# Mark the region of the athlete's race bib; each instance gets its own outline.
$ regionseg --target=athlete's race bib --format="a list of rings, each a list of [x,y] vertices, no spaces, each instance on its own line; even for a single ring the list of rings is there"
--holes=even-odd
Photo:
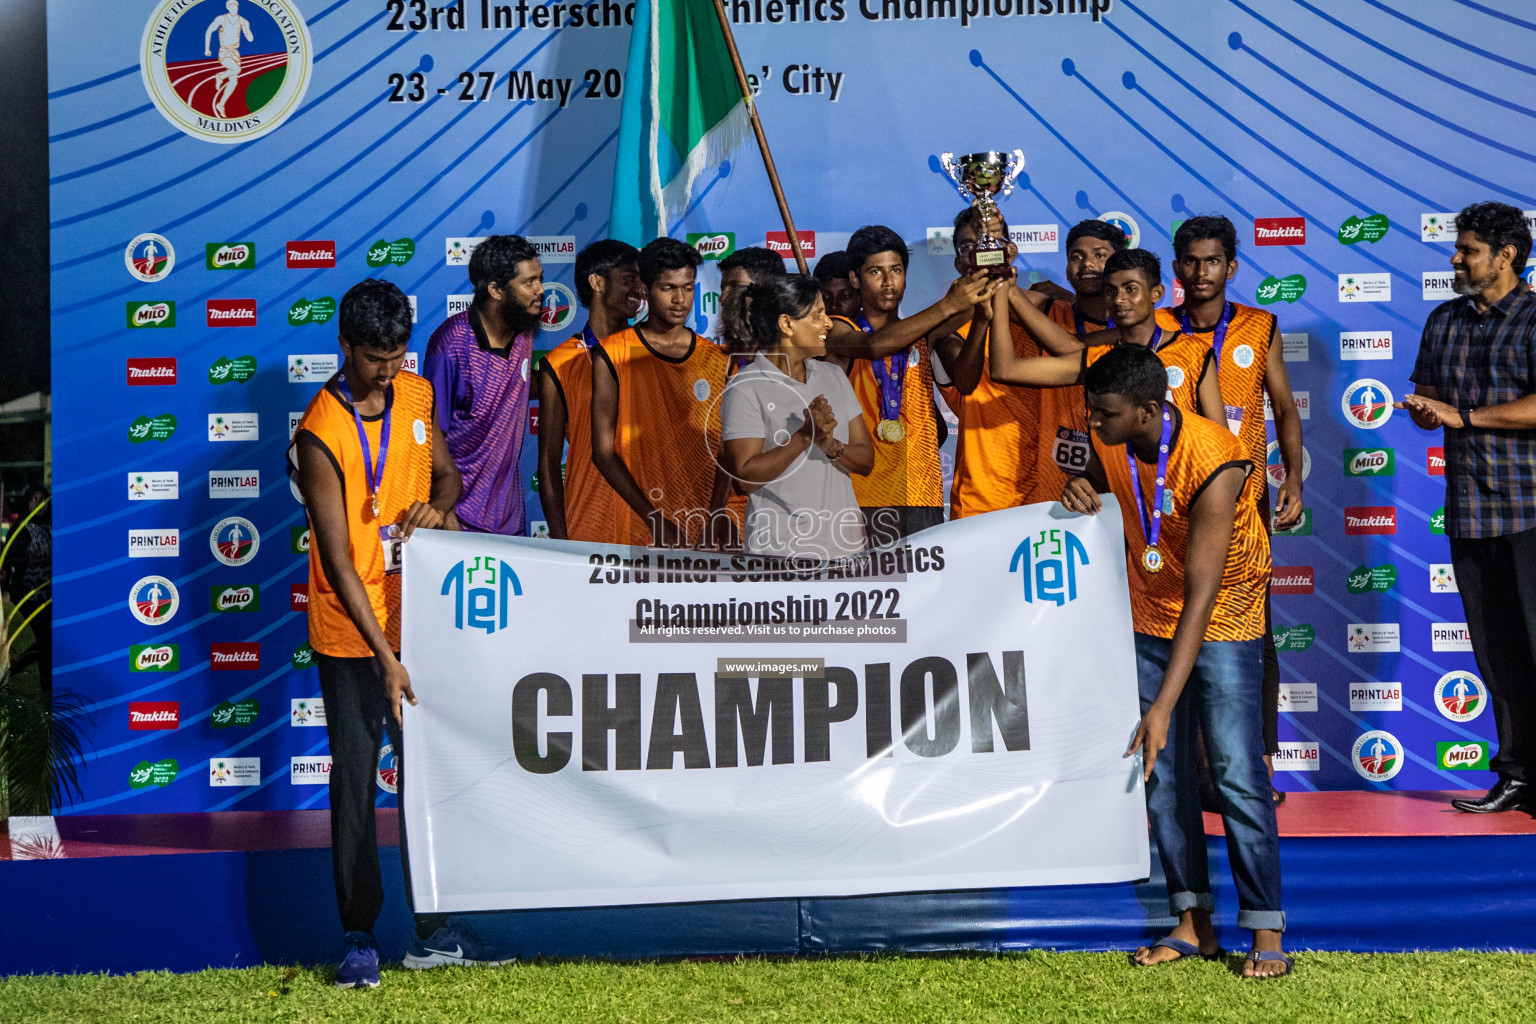
[[[1227,424],[1231,432],[1234,436],[1240,436],[1245,411],[1242,407],[1227,405],[1225,407]]]
[[[401,574],[403,561],[403,546],[406,541],[399,524],[378,527],[383,550],[385,571],[386,576]]]
[[[1077,475],[1086,469],[1091,449],[1089,435],[1085,432],[1066,427],[1058,427],[1052,452],[1053,460],[1062,471],[1070,475]]]

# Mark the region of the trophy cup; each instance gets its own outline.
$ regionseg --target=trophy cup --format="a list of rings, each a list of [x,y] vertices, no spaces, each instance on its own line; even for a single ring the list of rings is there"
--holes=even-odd
[[[972,153],[956,159],[953,153],[943,153],[940,157],[941,165],[953,181],[961,195],[969,199],[980,215],[979,237],[967,260],[970,272],[985,270],[995,277],[1006,276],[1008,271],[1007,240],[993,237],[988,230],[988,222],[999,214],[994,196],[1007,196],[1025,165],[1023,150],[1016,149],[1009,153],[991,151]]]

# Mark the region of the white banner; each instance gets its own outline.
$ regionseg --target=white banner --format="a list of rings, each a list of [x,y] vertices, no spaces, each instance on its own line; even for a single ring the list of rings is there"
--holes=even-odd
[[[423,531],[405,545],[403,657],[421,705],[406,710],[405,798],[416,909],[431,912],[588,906],[1126,881],[1148,876],[1148,841],[1138,759],[1122,757],[1139,715],[1120,511],[1110,498],[1098,517],[1073,517],[1053,503],[1009,510],[942,525],[850,563],[800,573],[769,569],[754,556],[643,549]]]

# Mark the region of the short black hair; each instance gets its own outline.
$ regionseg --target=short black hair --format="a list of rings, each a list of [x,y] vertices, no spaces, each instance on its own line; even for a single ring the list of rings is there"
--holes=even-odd
[[[473,250],[468,265],[468,275],[477,299],[483,299],[488,293],[489,286],[493,284],[505,288],[518,274],[518,266],[525,261],[540,259],[537,250],[525,238],[515,235],[494,235],[486,238]]]
[[[1168,387],[1166,370],[1160,358],[1148,348],[1138,345],[1117,345],[1087,368],[1084,380],[1085,393],[1100,395],[1120,395],[1138,407],[1151,402],[1162,403]]]
[[[859,273],[869,259],[883,252],[893,252],[899,255],[904,268],[909,265],[910,254],[907,246],[900,236],[890,228],[880,225],[872,225],[859,228],[851,236],[846,250],[850,273]]]
[[[755,349],[762,351],[770,350],[777,346],[780,337],[778,325],[779,316],[786,315],[797,320],[809,315],[821,294],[819,286],[812,278],[797,274],[766,278],[751,285],[744,294],[743,310],[746,330]]]
[[[1215,239],[1222,243],[1228,262],[1236,260],[1237,237],[1235,227],[1227,217],[1220,215],[1200,215],[1185,220],[1176,231],[1173,239],[1175,258],[1181,260],[1189,246],[1197,241]]]
[[[1075,241],[1083,237],[1089,237],[1106,241],[1117,250],[1126,248],[1130,241],[1124,231],[1118,225],[1097,219],[1087,219],[1076,224],[1069,230],[1065,242],[1065,248],[1069,250]]]
[[[1136,248],[1117,251],[1106,260],[1102,273],[1106,280],[1111,273],[1130,270],[1141,270],[1149,288],[1161,285],[1161,261],[1155,254],[1146,249]]]
[[[784,260],[780,255],[762,247],[754,247],[739,248],[720,262],[719,269],[722,275],[734,269],[740,268],[745,270],[754,283],[772,276],[785,276]]]
[[[980,212],[976,206],[972,205],[963,208],[955,217],[953,221],[953,230],[957,232],[964,228],[973,230],[980,234],[982,218]],[[1003,227],[1003,236],[1006,240],[1008,233],[1008,225],[1006,219],[999,210],[997,217]]]
[[[671,237],[660,237],[649,242],[639,251],[638,262],[641,279],[646,286],[650,286],[665,272],[681,269],[696,268],[702,263],[702,257],[693,247]]]
[[[574,267],[575,285],[578,299],[583,307],[590,307],[593,299],[593,293],[588,280],[589,275],[596,274],[605,277],[614,270],[625,265],[638,262],[639,250],[627,243],[616,239],[601,239],[591,243],[577,254]]]
[[[340,306],[338,328],[340,335],[352,346],[362,346],[383,351],[391,351],[407,344],[412,332],[412,310],[408,299],[398,286],[389,281],[370,277],[355,284],[345,293]]]
[[[849,271],[849,261],[847,252],[843,250],[838,250],[826,254],[819,259],[812,271],[813,278],[818,282],[825,282],[833,280],[846,281]]]
[[[1474,234],[1496,254],[1505,246],[1514,246],[1517,251],[1513,269],[1517,275],[1522,275],[1532,247],[1532,236],[1523,212],[1520,208],[1496,202],[1484,202],[1469,205],[1456,216],[1455,223],[1458,232],[1466,231]]]

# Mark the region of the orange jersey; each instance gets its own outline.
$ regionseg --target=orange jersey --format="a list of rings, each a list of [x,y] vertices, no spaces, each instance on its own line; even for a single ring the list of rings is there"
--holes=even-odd
[[[1219,358],[1218,382],[1227,413],[1228,426],[1241,443],[1246,455],[1261,470],[1251,476],[1244,492],[1253,504],[1262,508],[1269,504],[1266,473],[1267,441],[1264,407],[1265,378],[1270,345],[1275,330],[1276,316],[1252,306],[1233,303],[1234,311]],[[1158,309],[1158,323],[1166,329],[1181,330],[1178,314],[1174,310]],[[1214,329],[1195,333],[1201,339],[1214,341]]]
[[[1035,470],[1041,389],[1000,384],[991,379],[987,359],[983,360],[981,379],[970,395],[962,395],[951,387],[940,391],[960,419],[950,500],[953,519],[1021,505],[1032,490]],[[1039,346],[1019,325],[1010,324],[1015,355],[1030,359],[1042,355]],[[957,332],[963,339],[969,332],[969,321]]]
[[[431,492],[434,409],[432,386],[424,378],[402,370],[393,380],[390,438],[378,497],[380,516],[372,516],[365,463],[353,410],[328,384],[312,399],[297,428],[296,435],[306,433],[318,440],[329,454],[340,475],[348,530],[348,554],[392,650],[400,650],[400,574],[387,574],[379,527],[397,523],[413,503],[428,501]],[[348,615],[322,569],[319,543],[310,543],[308,559],[308,625],[311,648],[334,657],[360,658],[375,656]],[[379,459],[383,416],[362,421],[373,460]]]
[[[883,418],[881,391],[870,360],[855,359],[849,371],[849,379],[861,404],[874,447],[874,467],[867,476],[854,475],[852,479],[856,498],[862,508],[898,506],[943,507],[943,491],[938,449],[938,424],[929,345],[921,338],[907,348],[907,367],[901,386],[899,421],[906,433],[898,442],[881,439],[877,427]],[[888,368],[892,358],[881,360]],[[835,317],[858,329],[851,321]]]
[[[1207,370],[1212,356],[1209,344],[1189,335],[1174,333],[1171,337],[1166,329],[1155,353],[1164,364],[1168,380],[1167,399],[1184,413],[1200,416],[1198,397],[1199,384]],[[1084,371],[1120,343],[1092,346],[1084,351]]]
[[[623,502],[592,462],[591,435],[591,391],[592,353],[583,336],[578,334],[546,354],[541,363],[541,371],[551,375],[565,404],[567,453],[565,457],[564,498],[568,539],[592,542],[608,541],[613,535],[615,518]]]
[[[1132,480],[1125,445],[1107,446],[1095,435],[1092,442],[1113,494],[1121,506],[1127,545],[1127,561],[1134,630],[1156,637],[1172,638],[1184,606],[1184,571],[1187,553],[1190,509],[1209,481],[1225,468],[1242,466],[1251,474],[1258,471],[1247,458],[1238,440],[1219,424],[1175,409],[1158,546],[1164,561],[1161,571],[1149,574],[1141,560],[1148,543],[1141,524],[1137,492],[1149,513],[1154,499],[1156,464],[1138,463],[1137,480]],[[1244,491],[1235,504],[1233,534],[1222,575],[1220,589],[1204,639],[1208,641],[1252,640],[1263,635],[1267,589],[1270,579],[1270,549],[1263,519]]]
[[[732,486],[728,494],[726,509],[736,528],[738,535],[744,537],[747,505],[750,497]],[[728,379],[752,362],[751,356],[732,355],[728,353],[729,361]]]
[[[1040,389],[1039,423],[1035,439],[1035,473],[1026,503],[1058,501],[1068,479],[1081,473],[1086,467],[1091,448],[1083,388],[1079,384],[1065,387]],[[1070,333],[1077,333],[1077,327],[1073,304],[1053,300],[1048,311],[1050,318]],[[1105,325],[1084,320],[1083,331],[1096,332],[1105,329]]]
[[[611,365],[619,388],[615,449],[642,491],[686,536],[690,548],[703,545],[721,446],[720,402],[730,362],[725,352],[707,339],[695,336],[687,354],[679,359],[660,355],[649,348],[640,329],[630,328],[603,340],[593,356]],[[651,527],[620,499],[609,541],[613,543],[649,546],[652,542]]]

